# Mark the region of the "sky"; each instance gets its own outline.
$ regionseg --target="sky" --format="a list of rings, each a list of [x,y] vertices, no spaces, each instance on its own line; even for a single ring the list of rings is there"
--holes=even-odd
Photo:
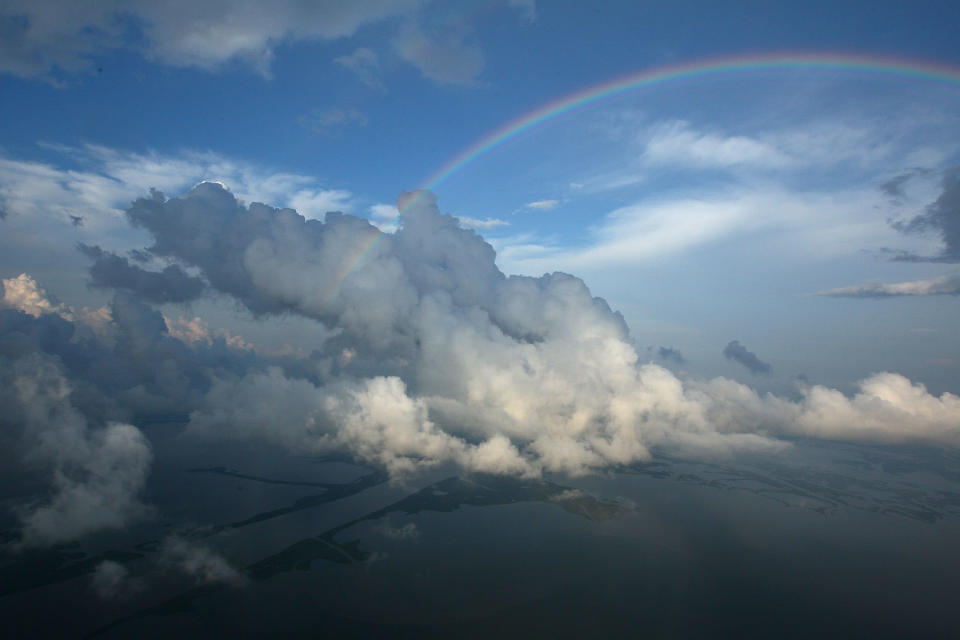
[[[669,3],[376,0],[351,2],[7,2],[0,3],[0,267],[6,312],[1,371],[8,383],[7,436],[57,474],[53,500],[20,513],[24,545],[146,517],[135,491],[149,472],[152,448],[139,426],[176,415],[195,437],[260,439],[299,451],[341,449],[399,476],[437,462],[503,474],[586,473],[671,450],[695,456],[741,449],[777,451],[786,436],[960,445],[960,339],[956,333],[960,254],[960,8],[950,2],[675,2]],[[100,487],[80,478],[101,467],[123,471]]]

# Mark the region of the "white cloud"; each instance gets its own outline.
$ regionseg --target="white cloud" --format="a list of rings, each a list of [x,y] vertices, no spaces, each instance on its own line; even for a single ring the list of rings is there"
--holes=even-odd
[[[558,200],[550,199],[536,201],[530,202],[525,205],[526,208],[543,211],[549,211],[555,209],[560,204]]]
[[[824,291],[818,295],[841,297],[876,298],[902,296],[960,295],[960,275],[953,274],[927,280],[919,280],[894,283],[871,282],[867,284],[845,287]]]
[[[641,365],[623,322],[578,279],[558,272],[538,278],[503,276],[494,265],[495,254],[477,235],[458,227],[455,217],[441,214],[431,196],[406,194],[401,200],[408,204],[404,224],[396,233],[371,245],[369,228],[349,221],[324,233],[322,246],[302,232],[255,240],[257,251],[247,250],[245,264],[258,295],[283,303],[279,307],[343,327],[337,352],[349,344],[350,356],[341,366],[376,373],[365,378],[333,377],[323,384],[289,377],[278,369],[217,381],[190,420],[190,432],[208,437],[262,438],[301,451],[344,450],[399,477],[449,462],[471,471],[534,476],[545,470],[576,475],[649,458],[657,449],[712,456],[745,449],[775,451],[787,446],[777,435],[786,434],[886,442],[931,442],[960,446],[960,398],[947,394],[936,397],[901,376],[885,373],[863,381],[853,399],[827,387],[807,387],[800,402],[763,394],[731,380],[683,381],[660,365]],[[327,256],[354,255],[359,245],[367,257],[345,278],[325,264]],[[166,244],[187,235],[154,210],[148,223]],[[223,261],[207,251],[196,259],[213,271]],[[337,278],[336,288],[318,304],[316,291],[326,291],[328,278]],[[213,193],[197,193],[191,197],[214,203]],[[221,191],[224,208],[236,211]],[[170,203],[174,212],[189,204]]]
[[[16,309],[35,317],[48,313],[56,313],[69,318],[69,310],[62,304],[55,304],[48,298],[46,293],[31,276],[25,273],[13,278],[0,280],[3,286],[3,293],[2,304],[10,308]]]
[[[755,166],[767,169],[780,168],[794,165],[796,160],[770,143],[746,136],[731,136],[694,130],[689,123],[682,121],[670,121],[654,126],[644,149],[644,161],[649,164],[690,165],[696,167],[708,167]]]
[[[370,206],[368,210],[370,220],[377,228],[386,233],[393,233],[398,227],[400,213],[396,205],[379,203]]]
[[[466,227],[478,229],[492,229],[503,226],[508,226],[510,223],[502,219],[488,218],[481,219],[463,216],[457,216],[461,224]]]
[[[851,254],[869,246],[880,247],[903,241],[901,236],[888,224],[882,211],[889,206],[878,191],[872,189],[825,192],[790,191],[779,187],[737,188],[649,200],[616,209],[603,217],[579,247],[539,241],[529,235],[498,241],[499,263],[510,273],[536,274],[558,268],[574,272],[590,267],[641,263],[690,250],[696,247],[733,239],[741,241],[753,234],[763,233],[765,245],[800,248],[810,258]],[[922,238],[911,238],[927,247],[931,242]]]
[[[153,153],[132,153],[99,146],[69,147],[48,145],[50,150],[59,152],[81,167],[67,170],[48,163],[12,160],[0,157],[0,195],[8,215],[4,222],[7,230],[36,223],[38,218],[46,218],[51,224],[72,226],[69,215],[83,215],[85,222],[82,232],[86,241],[109,238],[129,234],[129,226],[123,218],[122,209],[154,188],[175,196],[203,180],[227,185],[232,192],[247,202],[269,202],[293,208],[308,218],[322,218],[326,212],[335,210],[347,212],[353,209],[353,194],[345,190],[323,188],[315,177],[271,171],[253,164],[234,160],[215,153],[188,151],[176,156]]]
[[[112,329],[111,325],[112,319],[110,310],[107,306],[94,309],[84,307],[77,309],[64,304],[51,301],[44,289],[28,274],[24,273],[14,278],[2,279],[3,296],[0,300],[0,306],[15,309],[36,317],[52,312],[67,320],[81,322],[102,337],[109,335]]]

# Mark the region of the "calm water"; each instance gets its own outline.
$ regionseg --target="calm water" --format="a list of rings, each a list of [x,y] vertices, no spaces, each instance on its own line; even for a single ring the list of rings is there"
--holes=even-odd
[[[359,637],[476,637],[505,636],[701,638],[716,637],[960,637],[960,465],[953,454],[929,450],[798,443],[787,454],[695,463],[663,459],[600,476],[523,481],[479,476],[462,478],[442,471],[395,486],[373,470],[346,463],[241,451],[195,451],[189,465],[155,470],[150,496],[165,518],[126,532],[52,550],[3,557],[0,610],[13,635],[128,637],[196,636],[232,633]],[[245,575],[241,585],[200,585],[158,563],[158,541],[171,533],[219,552]],[[106,557],[126,566],[131,577],[129,592],[105,601],[91,589],[91,570]]]

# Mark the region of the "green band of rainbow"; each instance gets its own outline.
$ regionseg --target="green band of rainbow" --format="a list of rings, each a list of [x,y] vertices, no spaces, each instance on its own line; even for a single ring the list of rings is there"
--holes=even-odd
[[[570,94],[548,103],[499,127],[459,153],[428,177],[421,189],[432,190],[471,163],[521,134],[579,108],[631,91],[646,88],[665,83],[713,75],[775,70],[827,70],[899,76],[960,85],[960,68],[931,62],[855,54],[815,53],[797,53],[793,54],[766,54],[704,59],[657,67],[620,77]],[[353,257],[345,262],[329,293],[331,297],[337,293],[343,281],[367,256],[382,234],[375,234],[371,240],[361,244]],[[418,195],[407,201],[395,220],[399,220],[422,197]]]

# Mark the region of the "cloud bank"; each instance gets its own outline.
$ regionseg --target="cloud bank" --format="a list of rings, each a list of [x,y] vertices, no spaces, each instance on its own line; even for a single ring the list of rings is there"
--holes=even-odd
[[[731,379],[683,380],[658,364],[642,364],[622,318],[574,276],[555,272],[538,277],[506,276],[496,266],[493,248],[453,216],[441,213],[430,192],[403,193],[396,208],[405,212],[395,232],[386,234],[363,219],[331,212],[321,221],[259,203],[245,204],[219,183],[202,183],[173,199],[156,192],[135,201],[123,215],[152,239],[137,259],[169,264],[201,283],[201,295],[227,296],[264,321],[295,314],[329,327],[330,337],[302,355],[269,355],[226,331],[212,330],[202,318],[169,320],[150,304],[173,298],[165,287],[136,286],[93,263],[92,282],[119,290],[104,311],[83,313],[49,299],[27,274],[4,281],[4,309],[0,311],[0,369],[5,397],[4,436],[10,447],[49,488],[46,499],[25,495],[20,512],[23,540],[41,544],[125,524],[150,513],[137,497],[150,468],[151,448],[134,424],[158,420],[187,422],[186,438],[250,441],[281,446],[298,453],[344,453],[399,478],[439,465],[454,465],[463,470],[532,477],[545,473],[582,474],[649,459],[658,454],[709,456],[786,447],[783,435],[890,443],[917,442],[960,447],[960,397],[947,393],[937,397],[899,374],[880,373],[863,380],[852,397],[822,386],[802,386],[797,402],[758,392]],[[171,551],[202,576],[231,575],[190,551]],[[756,373],[770,367],[735,340],[724,352]],[[102,587],[109,592],[118,572],[106,568]],[[658,357],[677,360],[676,350],[661,348]],[[103,249],[87,250],[97,258],[117,255]],[[140,268],[126,260],[115,271]]]
[[[528,474],[550,471],[574,473],[645,459],[658,447],[710,450],[779,446],[777,432],[805,433],[827,417],[819,388],[810,391],[808,404],[796,405],[727,381],[699,385],[682,382],[661,366],[640,364],[622,319],[575,277],[555,272],[538,278],[506,276],[495,267],[493,248],[451,216],[440,213],[430,193],[404,194],[398,208],[407,210],[399,230],[386,235],[360,219],[330,213],[323,223],[258,204],[244,206],[218,184],[200,184],[182,198],[138,199],[126,215],[155,238],[151,253],[198,268],[213,288],[232,295],[256,314],[298,313],[342,330],[322,350],[330,359],[347,350],[353,355],[315,384],[272,369],[225,381],[215,381],[202,406],[191,415],[191,429],[216,436],[266,438],[301,450],[345,449],[396,474],[450,461],[472,470]],[[760,374],[770,367],[736,341],[727,347],[727,355]],[[863,383],[866,395],[896,379],[871,379]],[[283,416],[270,416],[257,407],[285,407]],[[919,431],[903,431],[904,440],[922,438]],[[838,435],[839,428],[816,427],[817,432]],[[951,404],[950,394],[933,402]],[[852,416],[865,408],[846,408]]]

